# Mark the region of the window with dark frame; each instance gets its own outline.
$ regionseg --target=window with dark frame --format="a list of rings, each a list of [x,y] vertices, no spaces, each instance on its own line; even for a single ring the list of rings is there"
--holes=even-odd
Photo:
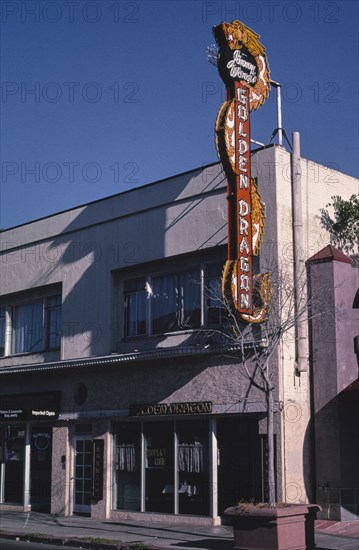
[[[0,311],[0,356],[4,356],[5,352],[5,346],[6,326],[6,308],[1,306]]]
[[[148,275],[124,281],[125,325],[125,336],[130,337],[162,334],[185,330],[192,330],[200,328],[204,317],[206,325],[217,325],[223,321],[223,305],[220,298],[221,294],[221,282],[222,264],[210,264],[205,268],[189,269],[185,271],[155,275]],[[207,311],[202,316],[202,303]],[[204,277],[204,286],[201,282]]]
[[[18,305],[12,308],[13,334],[14,334],[13,347],[13,353],[35,353],[41,351],[43,348],[43,300],[38,300],[33,302]]]
[[[57,294],[32,299],[24,299],[23,303],[19,302],[0,307],[0,355],[24,353],[37,353],[48,350],[55,350],[59,349],[61,344],[62,312],[61,294]],[[6,316],[9,315],[9,322],[12,330],[7,330]]]
[[[152,278],[151,285],[152,294],[150,294],[151,304],[151,312],[152,334],[159,334],[182,330],[199,328],[201,320],[201,294],[200,269],[174,274],[164,275]]]
[[[46,298],[46,349],[52,350],[59,349],[61,345],[62,325],[62,308],[61,295],[54,295]]]
[[[145,335],[147,334],[147,326],[146,319],[147,315],[146,308],[147,297],[146,292],[146,282],[145,277],[139,277],[141,278],[132,279],[125,282],[124,290],[125,292],[125,326],[126,336],[131,337]]]
[[[226,320],[224,305],[222,299],[221,282],[223,266],[222,264],[209,264],[206,269],[205,290],[206,312],[207,316],[206,323],[210,326],[215,326],[220,325]]]

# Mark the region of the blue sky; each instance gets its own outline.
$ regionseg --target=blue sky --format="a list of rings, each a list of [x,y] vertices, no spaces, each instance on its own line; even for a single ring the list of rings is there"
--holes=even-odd
[[[301,133],[302,156],[354,176],[358,176],[358,2],[347,0],[333,2],[325,1],[168,1],[67,0],[23,1],[2,0],[1,5],[2,34],[1,43],[1,200],[0,227],[6,228],[183,172],[217,160],[214,138],[214,126],[217,113],[224,98],[224,87],[215,67],[207,61],[206,48],[214,42],[212,27],[223,21],[239,19],[261,35],[260,40],[266,48],[272,79],[282,83],[283,125],[290,139],[293,130]],[[252,138],[267,144],[276,125],[275,93],[252,116]]]

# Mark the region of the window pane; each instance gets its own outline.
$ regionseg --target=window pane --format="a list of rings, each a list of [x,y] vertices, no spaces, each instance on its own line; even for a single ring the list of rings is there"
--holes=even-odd
[[[127,314],[126,323],[126,336],[137,336],[146,334],[146,293],[144,289],[143,290],[127,294],[126,299],[126,310]]]
[[[205,294],[206,294],[207,314],[207,321],[209,325],[216,325],[221,324],[225,318],[222,300],[221,283],[221,278],[223,266],[222,264],[216,264],[207,267],[207,276]]]
[[[173,422],[163,421],[165,422],[146,422],[144,426],[146,442],[146,455],[145,466],[146,470],[145,481],[146,502],[145,506],[145,510],[149,512],[154,512],[173,513],[174,509],[174,441]]]
[[[3,356],[5,352],[5,340],[6,320],[6,309],[4,308],[0,308],[0,356]]]
[[[181,328],[197,328],[200,326],[201,314],[201,294],[200,275],[199,270],[193,270],[181,274],[179,278],[180,282],[181,296]]]
[[[56,349],[60,348],[61,343],[62,325],[62,318],[61,299],[61,295],[51,297],[46,300],[47,314],[47,349]]]
[[[176,330],[178,330],[177,313],[177,297],[178,293],[177,286],[177,275],[166,275],[168,276],[154,277],[152,280],[152,299],[151,303],[152,329],[153,334],[159,334]]]
[[[127,329],[126,330],[127,336],[137,336],[137,318],[136,314],[137,308],[137,298],[135,292],[134,294],[130,294],[126,296],[126,308],[127,314],[126,325]]]
[[[131,279],[124,282],[124,288],[126,293],[138,291],[145,289],[146,281],[145,277],[138,277],[140,278]]]
[[[141,432],[139,423],[129,424],[119,424],[117,432],[115,461],[116,467],[116,509],[140,511],[141,503]]]
[[[188,421],[179,421],[176,423],[178,438],[178,488],[179,514],[208,515],[210,498],[208,439],[208,424],[206,420],[192,420]]]
[[[24,305],[18,306],[15,309],[15,353],[37,352],[42,350],[43,346],[43,302],[39,301]]]
[[[56,295],[54,296],[48,297],[46,301],[47,301],[47,306],[48,308],[52,308],[56,307],[61,306],[61,297],[60,295]]]

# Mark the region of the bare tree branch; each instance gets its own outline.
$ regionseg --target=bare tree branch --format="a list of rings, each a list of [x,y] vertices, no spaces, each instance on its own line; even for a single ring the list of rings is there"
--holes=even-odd
[[[226,346],[232,347],[230,355],[224,355],[231,358],[237,354],[239,359],[239,367],[244,373],[250,384],[246,393],[246,399],[253,385],[265,394],[267,406],[268,464],[268,503],[271,507],[275,507],[274,437],[274,393],[276,389],[275,377],[276,373],[274,357],[281,342],[288,336],[292,335],[294,342],[296,338],[296,329],[299,323],[304,323],[307,327],[308,321],[333,314],[327,307],[328,298],[326,289],[314,296],[308,293],[306,270],[302,261],[303,271],[299,277],[300,285],[295,289],[292,266],[289,262],[287,270],[281,270],[272,265],[271,275],[272,287],[272,305],[267,319],[260,325],[243,322],[231,304],[219,293],[210,295],[211,301],[215,301],[224,313],[225,322],[221,326],[210,329],[203,329],[206,333],[218,338]],[[257,377],[258,372],[261,382]]]

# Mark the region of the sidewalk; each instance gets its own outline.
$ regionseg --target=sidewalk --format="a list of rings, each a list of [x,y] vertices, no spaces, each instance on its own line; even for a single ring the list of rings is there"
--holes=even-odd
[[[7,537],[23,539],[32,535],[31,539],[58,544],[72,546],[76,545],[84,548],[101,547],[109,550],[115,547],[121,550],[140,543],[154,550],[172,550],[176,549],[197,550],[233,550],[233,535],[231,526],[216,526],[170,525],[166,523],[130,521],[94,520],[90,518],[77,516],[60,517],[33,512],[28,513],[4,511],[0,515],[0,537]],[[316,544],[318,550],[359,550],[359,522],[350,522],[344,523],[324,521],[316,521]]]
[[[359,550],[359,521],[345,522],[338,522],[323,520],[317,520],[315,523],[316,530],[315,541],[318,549],[343,550]]]

